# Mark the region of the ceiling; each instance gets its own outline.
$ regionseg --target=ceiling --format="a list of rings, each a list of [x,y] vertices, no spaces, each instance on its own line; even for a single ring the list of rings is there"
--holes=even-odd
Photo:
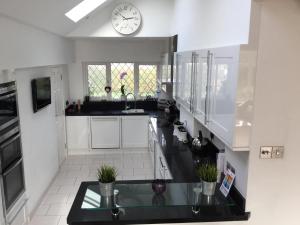
[[[57,34],[65,36],[73,30],[83,22],[84,22],[84,19],[76,24],[63,15],[83,0],[0,0],[0,14],[18,21],[25,24],[29,25]],[[102,5],[89,16],[93,16],[94,13],[98,12],[115,0],[107,0],[107,2]]]

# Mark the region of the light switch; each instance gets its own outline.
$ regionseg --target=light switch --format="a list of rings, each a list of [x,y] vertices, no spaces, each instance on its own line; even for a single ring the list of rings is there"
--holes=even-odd
[[[282,146],[274,146],[272,152],[272,158],[276,159],[281,158],[283,158],[284,152],[284,147]]]
[[[273,147],[269,146],[262,146],[260,149],[260,158],[263,159],[271,159],[272,157],[272,153]]]
[[[282,146],[262,146],[260,149],[260,158],[263,159],[276,159],[283,158],[284,152],[284,147]]]

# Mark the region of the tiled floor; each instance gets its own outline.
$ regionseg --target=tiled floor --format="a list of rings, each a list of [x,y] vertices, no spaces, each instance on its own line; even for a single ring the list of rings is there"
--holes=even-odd
[[[96,181],[97,168],[99,168],[101,164],[106,164],[113,165],[117,168],[118,172],[117,180],[138,180],[153,179],[153,169],[151,162],[150,155],[147,153],[131,153],[125,152],[123,153],[119,153],[96,155],[73,156],[69,156],[63,164],[57,176],[40,204],[31,220],[30,225],[66,225],[66,218],[74,199],[78,189],[82,181]]]

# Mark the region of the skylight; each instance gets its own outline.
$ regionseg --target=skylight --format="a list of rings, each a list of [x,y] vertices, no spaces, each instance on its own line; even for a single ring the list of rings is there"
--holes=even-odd
[[[108,0],[83,0],[82,2],[77,5],[65,14],[67,17],[76,23],[77,22],[90,13],[105,2]]]

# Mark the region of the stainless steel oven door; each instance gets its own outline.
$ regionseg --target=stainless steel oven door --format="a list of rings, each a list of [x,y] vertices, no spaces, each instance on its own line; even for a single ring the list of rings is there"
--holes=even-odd
[[[3,170],[4,171],[12,164],[17,160],[22,157],[20,133],[17,133],[9,138],[4,142],[0,144],[0,172],[1,174]]]
[[[2,173],[1,177],[2,195],[4,203],[4,209],[6,214],[10,212],[9,211],[14,204],[21,196],[25,191],[24,173],[23,170],[23,160],[21,157],[17,162],[13,164],[6,170]]]

